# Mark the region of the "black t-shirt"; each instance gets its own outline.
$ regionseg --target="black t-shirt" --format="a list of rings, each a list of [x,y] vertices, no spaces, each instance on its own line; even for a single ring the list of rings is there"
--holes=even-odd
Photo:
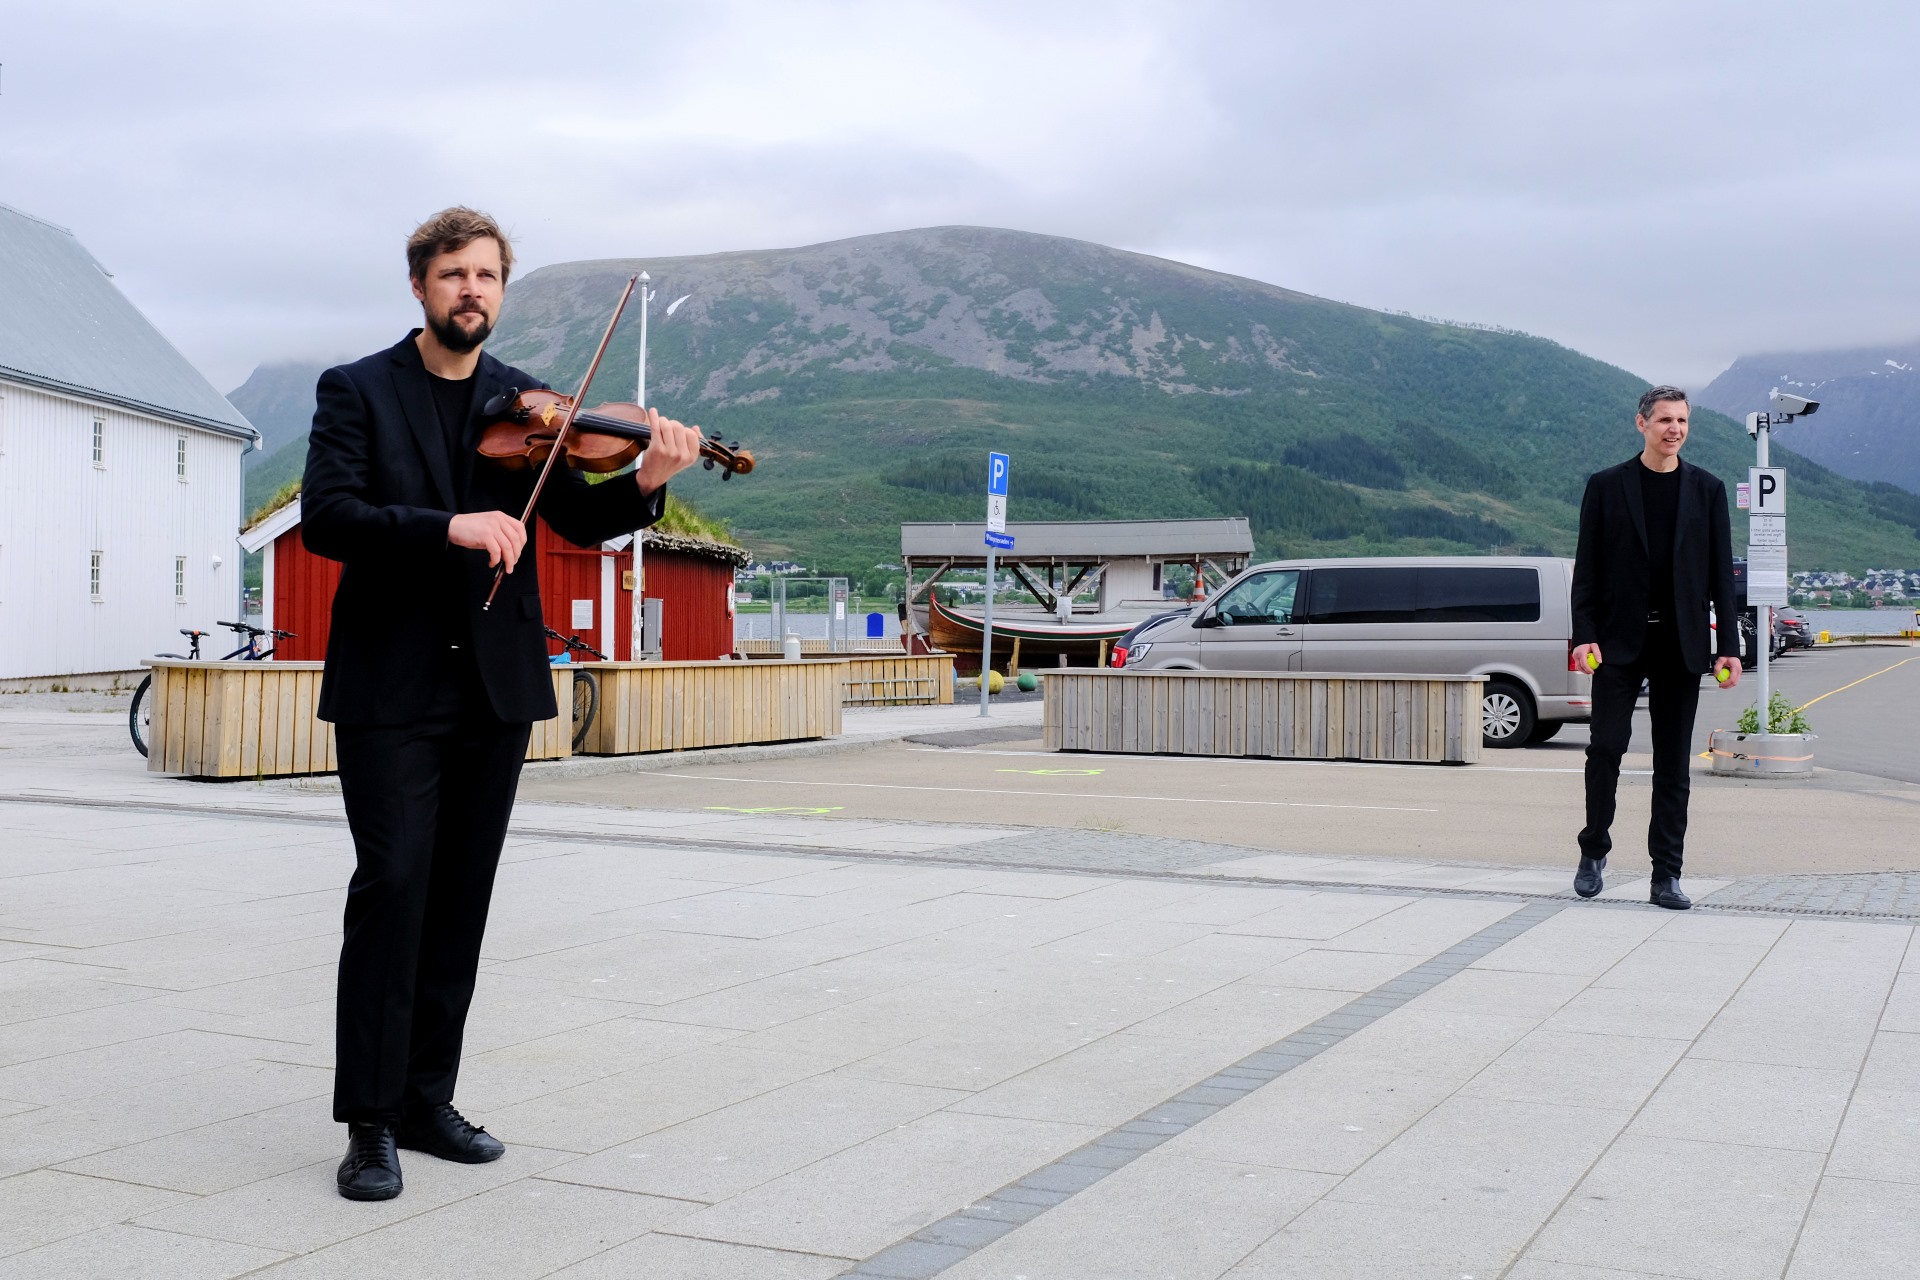
[[[471,473],[466,437],[474,377],[452,381],[428,373],[428,379],[440,425],[446,441],[456,488],[456,511],[465,507],[467,480]],[[449,560],[449,570],[433,590],[437,598],[433,623],[449,645],[467,648],[471,631],[460,575]],[[444,692],[456,705],[461,697],[460,680],[449,681]],[[436,714],[449,708],[436,704]],[[465,668],[455,664],[458,670],[464,672]]]
[[[474,384],[474,376],[459,380],[450,380],[428,373],[428,379],[433,395],[438,419],[445,438],[453,471],[462,489],[469,472],[466,443],[467,421]]]
[[[1638,468],[1646,523],[1649,570],[1648,608],[1670,623],[1676,619],[1673,574],[1678,503],[1681,474],[1679,467],[1667,472],[1655,472],[1643,464]]]

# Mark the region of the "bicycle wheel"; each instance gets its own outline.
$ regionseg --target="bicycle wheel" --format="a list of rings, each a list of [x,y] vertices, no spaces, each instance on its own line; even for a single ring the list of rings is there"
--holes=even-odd
[[[574,675],[572,705],[572,749],[575,753],[580,751],[597,712],[599,697],[597,677],[592,672],[576,671]]]
[[[148,756],[151,718],[151,709],[148,702],[153,678],[149,675],[142,680],[138,686],[131,705],[129,717],[129,730],[134,745],[143,757]]]

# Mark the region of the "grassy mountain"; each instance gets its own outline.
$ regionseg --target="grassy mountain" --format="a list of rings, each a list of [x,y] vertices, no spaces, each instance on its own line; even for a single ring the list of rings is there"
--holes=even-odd
[[[941,228],[879,235],[796,249],[660,260],[559,263],[515,280],[491,351],[568,391],[577,384],[626,276],[645,266],[658,293],[650,339],[650,400],[755,450],[761,469],[726,484],[698,472],[675,488],[730,525],[752,551],[860,573],[897,558],[899,521],[982,518],[986,451],[1012,454],[1011,519],[1248,515],[1262,555],[1535,549],[1571,554],[1584,476],[1638,451],[1631,415],[1642,380],[1543,339],[1366,310],[1195,267],[1060,238],[980,228]],[[1920,565],[1920,515],[1779,449],[1775,456],[1795,471],[1794,562],[1805,567]],[[1743,431],[1725,418],[1700,412],[1687,456],[1728,479],[1743,478],[1752,454]],[[617,334],[589,400],[632,399],[637,365],[637,306]],[[690,295],[669,319],[664,304]]]
[[[298,480],[304,468],[305,446],[315,407],[315,386],[321,372],[335,361],[292,361],[258,366],[241,386],[228,393],[227,399],[262,432],[262,448],[246,455],[246,485],[244,510],[251,512],[290,482]]]
[[[1702,402],[1737,419],[1768,406],[1767,391],[1778,386],[1821,401],[1821,409],[1811,418],[1794,422],[1773,433],[1776,440],[1848,477],[1872,484],[1895,486],[1920,496],[1920,341],[1881,347],[1842,351],[1787,353],[1741,357],[1701,393]]]

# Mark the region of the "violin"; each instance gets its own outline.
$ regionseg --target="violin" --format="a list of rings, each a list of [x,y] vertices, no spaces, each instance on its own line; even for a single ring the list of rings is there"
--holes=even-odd
[[[545,466],[576,399],[548,389],[523,391],[513,388],[489,400],[480,410],[487,425],[476,451],[485,460],[509,469],[526,470]],[[597,473],[614,472],[632,463],[652,438],[643,407],[628,403],[607,403],[588,411],[571,412],[571,429],[565,432],[564,464],[574,469]],[[737,443],[724,444],[718,432],[701,441],[700,451],[705,469],[723,468],[722,481],[754,470],[755,457]]]
[[[645,410],[635,405],[606,405],[586,415],[579,410],[640,276],[630,276],[587,369],[578,392],[571,397],[549,391],[511,392],[484,406],[490,418],[497,405],[500,418],[484,434],[479,453],[510,467],[539,471],[519,522],[529,525],[551,471],[561,458],[590,470],[613,471],[633,460],[651,439],[651,428],[644,423]],[[700,449],[707,470],[723,462],[728,468],[722,479],[753,469],[753,457],[735,445],[723,447],[716,436],[703,440]],[[481,610],[489,611],[506,573],[506,562],[499,564]],[[603,436],[614,443],[581,443],[589,436]],[[576,435],[576,425],[588,427]]]

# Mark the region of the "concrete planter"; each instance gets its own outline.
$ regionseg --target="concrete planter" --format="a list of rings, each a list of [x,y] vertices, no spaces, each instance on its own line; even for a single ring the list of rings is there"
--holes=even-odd
[[[1811,776],[1814,734],[1747,734],[1732,730],[1714,730],[1710,737],[1711,768],[1714,775],[1771,778],[1807,777]]]

